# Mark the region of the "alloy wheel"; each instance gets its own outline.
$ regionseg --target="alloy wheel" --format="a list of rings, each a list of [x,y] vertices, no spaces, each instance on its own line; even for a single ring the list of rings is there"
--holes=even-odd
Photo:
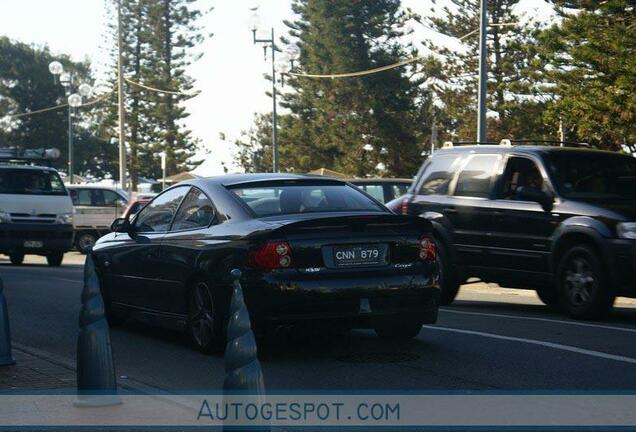
[[[583,305],[590,301],[597,286],[598,282],[591,264],[586,258],[578,256],[571,259],[566,268],[564,275],[564,283],[566,294],[570,303],[574,306],[578,307]]]
[[[214,331],[214,304],[208,286],[203,282],[198,282],[193,289],[190,305],[190,314],[189,318],[192,335],[196,343],[200,347],[204,347],[208,346],[215,336]]]

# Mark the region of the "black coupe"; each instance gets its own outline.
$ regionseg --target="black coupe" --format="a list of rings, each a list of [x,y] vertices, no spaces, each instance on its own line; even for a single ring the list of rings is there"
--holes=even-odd
[[[382,337],[408,338],[417,336],[423,324],[436,321],[439,292],[436,250],[429,222],[421,218],[394,214],[377,201],[347,182],[319,177],[273,174],[224,176],[186,181],[170,188],[154,198],[132,220],[118,219],[113,224],[113,232],[101,238],[92,251],[100,277],[107,315],[111,323],[126,316],[157,324],[188,329],[197,348],[207,352],[223,347],[231,290],[230,269],[239,268],[243,271],[242,284],[253,327],[257,332],[299,322],[336,322],[350,328],[372,328]]]

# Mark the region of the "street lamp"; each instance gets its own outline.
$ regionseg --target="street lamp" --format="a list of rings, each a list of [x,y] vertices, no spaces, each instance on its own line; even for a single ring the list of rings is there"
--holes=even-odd
[[[276,64],[275,55],[276,49],[275,45],[274,28],[271,29],[271,37],[268,39],[257,38],[256,35],[260,22],[257,12],[258,6],[251,8],[252,12],[250,19],[250,27],[253,34],[253,44],[262,43],[265,55],[269,46],[271,49],[272,73],[272,98],[273,102],[272,121],[272,140],[273,162],[273,167],[272,169],[275,173],[279,171],[277,136],[277,103],[276,98],[277,94],[276,87]]]
[[[83,104],[84,100],[92,91],[91,86],[85,83],[80,84],[77,90],[77,93],[73,92],[73,77],[71,73],[65,72],[61,63],[57,61],[54,61],[49,64],[49,71],[53,74],[56,85],[59,77],[59,83],[64,87],[68,105],[68,175],[69,181],[72,185],[74,181],[73,146],[73,114],[75,110]]]

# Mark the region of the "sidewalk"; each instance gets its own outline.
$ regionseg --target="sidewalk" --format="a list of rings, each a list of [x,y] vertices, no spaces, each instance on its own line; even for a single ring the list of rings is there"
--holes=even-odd
[[[64,389],[75,388],[75,371],[26,352],[19,349],[13,348],[13,355],[16,361],[16,365],[6,366],[0,366],[0,391],[17,390],[23,391],[34,390],[41,390]]]

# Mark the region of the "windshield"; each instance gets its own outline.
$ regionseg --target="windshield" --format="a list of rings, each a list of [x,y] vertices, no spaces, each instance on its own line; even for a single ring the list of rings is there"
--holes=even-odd
[[[0,169],[0,193],[9,194],[38,195],[67,195],[67,192],[58,174],[54,171],[30,169],[3,169]]]
[[[631,200],[636,199],[636,158],[623,155],[593,152],[583,152],[579,153],[567,152],[550,155],[548,166],[560,194],[565,198],[578,199],[620,199]]]
[[[311,213],[343,211],[383,211],[382,207],[356,189],[344,184],[284,185],[270,185],[264,186],[235,187],[229,189],[235,194],[259,217],[284,214]]]

